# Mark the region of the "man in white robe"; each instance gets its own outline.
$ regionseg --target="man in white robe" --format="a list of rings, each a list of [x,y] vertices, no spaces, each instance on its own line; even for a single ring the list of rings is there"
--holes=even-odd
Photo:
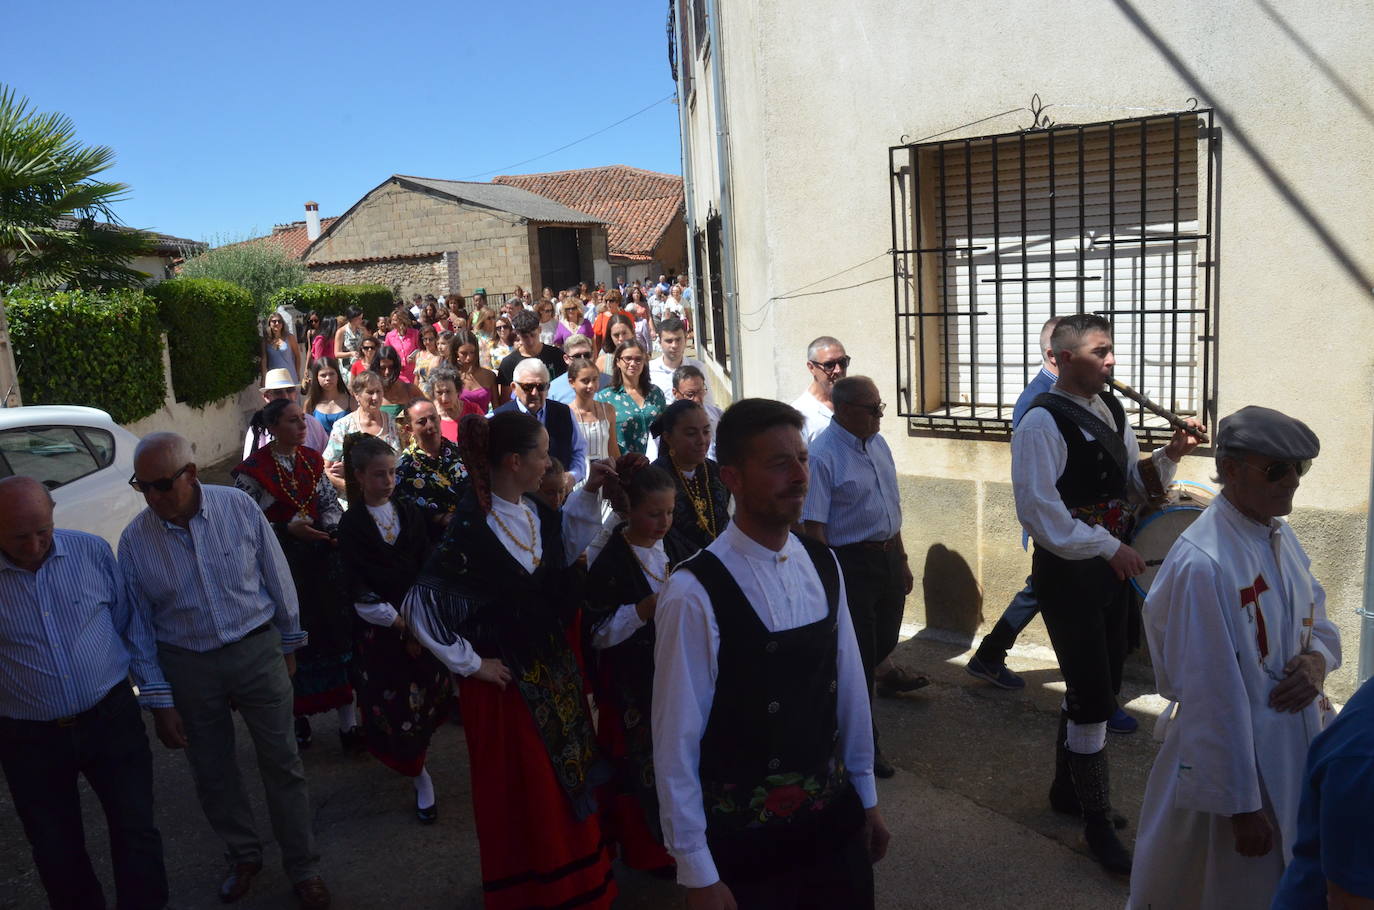
[[[1131,881],[1129,908],[1268,908],[1293,848],[1306,754],[1331,708],[1320,690],[1326,674],[1340,663],[1339,634],[1326,615],[1324,590],[1310,572],[1310,562],[1287,521],[1300,478],[1319,451],[1319,440],[1304,423],[1272,410],[1251,405],[1220,421],[1215,454],[1222,493],[1173,546],[1152,586],[1142,612],[1159,690],[1171,702],[1155,733],[1164,740],[1147,783]]]

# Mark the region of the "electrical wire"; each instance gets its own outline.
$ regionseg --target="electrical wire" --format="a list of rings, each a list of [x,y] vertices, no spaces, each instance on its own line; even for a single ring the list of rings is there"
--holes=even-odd
[[[645,113],[655,107],[676,98],[676,91],[623,118],[598,130],[550,151],[519,162],[495,169],[461,178],[465,181],[509,171],[527,164],[543,159],[608,131],[628,121]]]

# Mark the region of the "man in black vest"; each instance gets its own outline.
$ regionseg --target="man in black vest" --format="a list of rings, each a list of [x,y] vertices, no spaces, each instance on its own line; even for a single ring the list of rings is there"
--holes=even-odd
[[[688,908],[861,908],[874,906],[872,866],[886,851],[889,835],[877,808],[871,723],[864,673],[835,556],[825,545],[789,533],[800,517],[809,482],[803,415],[784,403],[746,398],[727,410],[718,425],[717,458],[737,508],[731,522],[713,543],[678,568],[660,593],[657,610],[652,724],[656,781],[666,846],[676,861],[678,882],[688,888]]]
[[[1115,363],[1110,323],[1097,315],[1077,314],[1062,318],[1050,338],[1060,375],[1051,390],[1035,398],[1012,436],[1012,478],[1018,518],[1034,542],[1031,583],[1067,686],[1056,742],[1056,773],[1049,797],[1056,809],[1082,813],[1088,845],[1104,869],[1119,874],[1130,873],[1131,857],[1114,832],[1119,820],[1111,813],[1105,740],[1107,721],[1115,711],[1126,647],[1126,624],[1130,593],[1128,580],[1146,569],[1141,556],[1124,542],[1130,535],[1135,504],[1144,500],[1137,441],[1119,401],[1105,388]],[[1151,457],[1163,483],[1169,484],[1180,458],[1198,446],[1197,438],[1179,430],[1166,448],[1155,451]]]
[[[537,358],[527,358],[519,363],[513,370],[515,399],[495,409],[493,414],[516,410],[533,415],[543,423],[549,435],[549,454],[560,461],[567,469],[566,476],[567,488],[586,478],[586,441],[567,404],[547,399],[551,376],[545,364]]]

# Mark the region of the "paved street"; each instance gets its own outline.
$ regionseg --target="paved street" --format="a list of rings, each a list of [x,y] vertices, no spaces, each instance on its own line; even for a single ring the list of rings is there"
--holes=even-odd
[[[901,660],[933,677],[930,688],[878,704],[885,749],[899,774],[880,784],[881,803],[894,836],[891,854],[877,869],[880,908],[951,908],[978,905],[1055,910],[1116,907],[1124,902],[1126,886],[1100,872],[1086,853],[1078,826],[1045,809],[1044,794],[1052,767],[1050,747],[1061,690],[1057,671],[1041,652],[1014,656],[1011,664],[1028,678],[1025,693],[1004,693],[968,677],[959,647],[917,637],[899,647]],[[330,719],[317,721],[316,743],[305,755],[325,875],[340,908],[481,908],[475,837],[470,820],[470,787],[461,728],[445,727],[437,734],[430,764],[439,795],[440,819],[433,827],[420,827],[411,814],[411,786],[369,758],[342,755]],[[212,908],[222,870],[218,844],[199,811],[185,759],[154,744],[158,818],[165,842],[174,908]],[[43,907],[42,892],[6,791],[0,805],[0,908]],[[1154,749],[1146,713],[1137,711],[1143,729],[1132,737],[1111,737],[1113,787],[1120,810],[1134,820]],[[621,908],[677,908],[683,902],[674,886],[621,870]],[[267,866],[241,907],[258,909],[295,907],[270,842]],[[110,888],[106,839],[96,801],[86,789],[88,839],[98,869]],[[240,724],[239,756],[244,768],[253,768],[252,748]],[[1138,696],[1148,688],[1143,668],[1136,666],[1127,697]],[[270,834],[259,788],[255,786],[255,809],[263,834]]]

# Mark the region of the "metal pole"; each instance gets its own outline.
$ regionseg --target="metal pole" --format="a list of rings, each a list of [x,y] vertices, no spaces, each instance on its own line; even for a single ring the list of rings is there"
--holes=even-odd
[[[733,231],[729,133],[725,109],[726,99],[722,39],[719,19],[721,6],[720,0],[712,0],[708,7],[708,20],[716,129],[719,193],[719,210],[721,225],[722,286],[729,343],[728,361],[733,401],[742,398],[739,306],[736,283]]]
[[[1365,570],[1362,605],[1357,611],[1361,618],[1358,675],[1359,683],[1363,684],[1374,672],[1374,521],[1371,521],[1367,512],[1367,520]],[[1374,504],[1374,448],[1371,452],[1370,485],[1370,502]]]

